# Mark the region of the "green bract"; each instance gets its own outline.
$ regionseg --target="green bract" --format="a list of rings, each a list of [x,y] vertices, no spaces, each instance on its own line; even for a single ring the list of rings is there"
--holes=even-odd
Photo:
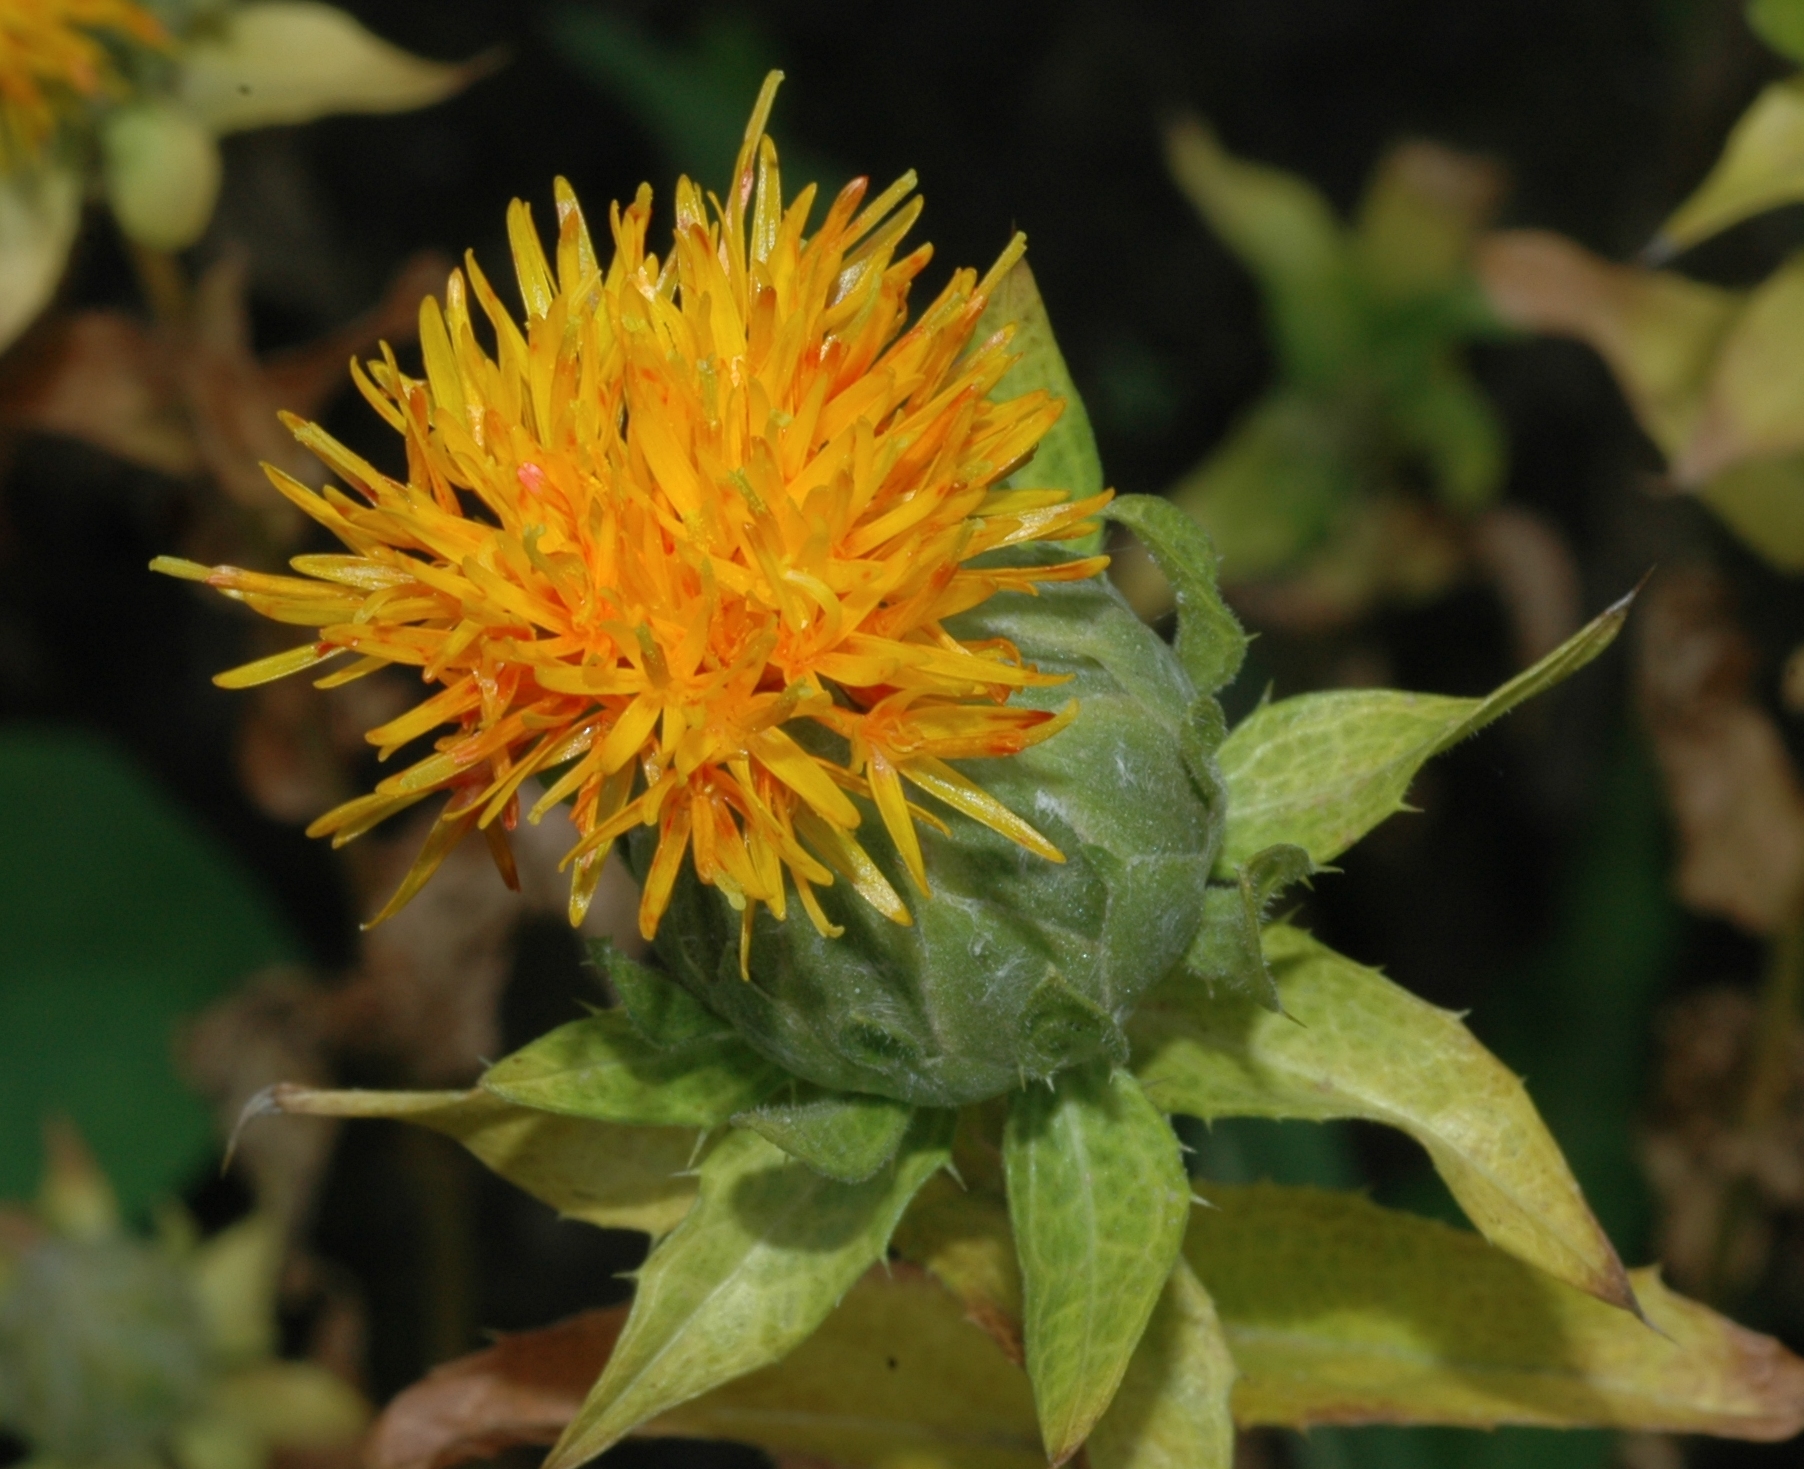
[[[755,1048],[797,1075],[824,1085],[941,1107],[981,1100],[1098,1057],[1127,1058],[1122,1025],[1139,995],[1184,957],[1203,917],[1204,888],[1221,839],[1221,792],[1212,774],[1192,775],[1181,754],[1186,710],[1196,695],[1171,652],[1102,580],[1045,588],[1039,597],[1002,593],[957,627],[960,639],[1009,638],[1029,661],[1071,680],[1020,699],[1054,709],[1074,697],[1082,710],[1072,725],[1040,746],[1006,758],[964,763],[977,783],[1037,827],[1067,858],[1055,865],[962,816],[952,815],[950,836],[921,833],[932,896],[914,901],[912,926],[894,924],[841,884],[822,894],[823,907],[845,935],[825,938],[798,916],[783,923],[762,914],[752,942],[750,983],[738,975],[738,916],[716,892],[690,880],[677,892],[659,936],[658,952],[690,993],[733,1024]],[[907,877],[872,810],[859,836],[898,891]]]

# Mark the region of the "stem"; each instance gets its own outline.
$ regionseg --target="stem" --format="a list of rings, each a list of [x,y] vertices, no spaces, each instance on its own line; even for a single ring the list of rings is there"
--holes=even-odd
[[[192,304],[192,289],[180,261],[170,252],[153,249],[128,241],[128,250],[139,287],[157,323],[165,327],[183,327],[190,321]]]

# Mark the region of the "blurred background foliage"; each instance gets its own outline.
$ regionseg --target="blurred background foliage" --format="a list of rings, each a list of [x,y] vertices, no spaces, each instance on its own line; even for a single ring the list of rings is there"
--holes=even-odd
[[[294,534],[240,485],[274,402],[317,411],[344,442],[393,469],[396,443],[354,397],[330,395],[345,355],[387,334],[404,353],[411,302],[465,246],[499,270],[507,200],[520,194],[548,219],[552,176],[568,176],[594,216],[649,178],[663,203],[678,169],[719,187],[757,81],[771,64],[789,73],[774,124],[790,180],[920,172],[937,272],[990,260],[1018,226],[1118,489],[1172,492],[1221,534],[1237,605],[1258,633],[1236,715],[1263,691],[1384,684],[1466,695],[1487,690],[1655,567],[1638,644],[1423,773],[1415,804],[1314,885],[1303,916],[1328,942],[1469,1019],[1532,1091],[1625,1257],[1668,1256],[1680,1285],[1804,1348],[1804,1144],[1788,864],[1804,860],[1801,585],[1705,507],[1599,333],[1506,311],[1477,265],[1490,228],[1550,230],[1600,263],[1628,267],[1710,169],[1738,116],[1795,67],[1753,33],[1737,0],[1109,0],[882,7],[817,0],[347,0],[369,29],[421,56],[453,62],[499,50],[506,63],[436,108],[229,136],[219,210],[183,267],[198,284],[190,320],[122,376],[147,315],[129,250],[93,215],[51,315],[0,362],[0,1196],[23,1197],[38,1174],[38,1117],[66,1113],[85,1131],[133,1218],[177,1194],[214,1230],[262,1200],[294,1251],[282,1298],[287,1339],[354,1372],[377,1402],[493,1329],[526,1327],[620,1297],[627,1245],[555,1218],[433,1138],[373,1124],[337,1137],[293,1123],[251,1134],[235,1171],[219,1178],[219,1125],[269,1080],[446,1086],[575,1013],[594,985],[550,901],[506,894],[483,861],[448,869],[406,922],[358,936],[410,834],[340,856],[300,834],[306,819],[371,774],[360,737],[383,687],[248,699],[214,689],[209,674],[274,648],[244,619],[144,570],[151,555],[204,544],[217,560],[274,561]],[[1791,1463],[1796,1447],[1371,1429],[1252,1442],[1251,1462],[1299,1469]],[[1379,1129],[1239,1123],[1192,1135],[1207,1177],[1365,1185],[1386,1203],[1450,1213],[1423,1158]],[[1796,203],[1741,219],[1676,261],[1688,281],[1725,299],[1768,281],[1804,239]],[[628,1445],[621,1459],[743,1462],[740,1450]],[[108,438],[123,392],[155,434]],[[1152,616],[1163,591],[1130,559],[1123,581]],[[1248,190],[1288,220],[1274,238],[1247,221]],[[170,423],[200,447],[170,452]]]

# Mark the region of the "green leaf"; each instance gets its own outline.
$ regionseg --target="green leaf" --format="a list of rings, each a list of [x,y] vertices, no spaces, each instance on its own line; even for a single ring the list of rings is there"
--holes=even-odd
[[[807,1339],[861,1274],[882,1257],[898,1219],[919,1187],[950,1159],[948,1113],[923,1112],[898,1158],[873,1178],[856,1186],[832,1181],[801,1166],[755,1132],[735,1131],[722,1140],[702,1165],[697,1206],[640,1270],[631,1316],[605,1371],[546,1462],[546,1469],[574,1469],[632,1431],[635,1427],[727,1381],[779,1360]]]
[[[1211,1298],[1183,1258],[1178,1258],[1114,1400],[1091,1433],[1086,1452],[1092,1469],[1230,1469],[1234,1462],[1235,1432],[1229,1397],[1237,1371]]]
[[[1804,571],[1804,484],[1804,455],[1779,459],[1751,461],[1734,465],[1702,486],[1697,493],[1700,497],[1746,544],[1779,570],[1795,574]]]
[[[1185,976],[1167,982],[1141,1003],[1130,1024],[1142,1086],[1158,1107],[1201,1117],[1248,1116],[1318,1120],[1357,1117],[1399,1128],[1420,1141],[1467,1214],[1491,1242],[1613,1305],[1635,1308],[1625,1273],[1519,1079],[1485,1050],[1455,1015],[1423,1002],[1374,971],[1337,954],[1297,929],[1278,924],[1265,932],[1265,951],[1286,1013],[1273,1015],[1245,1001],[1210,1000]]]
[[[0,1198],[28,1198],[40,1179],[43,1120],[67,1116],[87,1139],[129,1217],[178,1192],[206,1166],[218,1145],[208,1109],[176,1072],[178,1030],[248,973],[295,959],[297,950],[279,915],[240,860],[218,844],[125,753],[109,741],[76,729],[12,724],[0,733],[0,1089]],[[10,284],[0,248],[0,295]],[[96,894],[104,894],[105,921],[96,921]]]
[[[1794,77],[1768,85],[1735,125],[1718,160],[1696,191],[1669,217],[1649,247],[1648,255],[1664,260],[1747,218],[1804,198],[1804,77]]]
[[[1015,327],[1010,349],[1018,357],[992,394],[999,401],[1042,389],[1064,402],[1064,411],[1055,426],[1042,438],[1030,464],[1010,478],[1011,485],[1056,487],[1068,490],[1074,500],[1100,494],[1106,485],[1091,421],[1061,353],[1034,276],[1024,259],[1009,271],[992,295],[971,339],[980,343],[1009,324]]]
[[[1017,1093],[1010,1106],[1004,1145],[1010,1215],[1018,1245],[1023,1280],[1026,1359],[1048,1456],[1056,1466],[1076,1452],[1113,1397],[1177,1256],[1188,1211],[1189,1187],[1174,1133],[1129,1074],[1097,1063],[1063,1072],[1049,1087],[1030,1086]]]
[[[82,181],[75,171],[52,165],[31,169],[19,169],[0,177],[0,349],[13,342],[47,305],[63,275],[65,264],[81,220]]]
[[[1216,756],[1228,790],[1227,828],[1215,875],[1230,878],[1240,864],[1265,848],[1287,843],[1302,847],[1319,867],[1325,865],[1398,809],[1417,771],[1429,759],[1585,665],[1611,644],[1626,618],[1633,594],[1623,598],[1551,653],[1482,700],[1378,690],[1337,691],[1302,695],[1262,706],[1232,731]]]
[[[816,1172],[845,1183],[863,1183],[896,1155],[916,1110],[908,1104],[876,1095],[835,1092],[800,1082],[786,1095],[731,1118],[735,1126],[752,1130]]]
[[[1362,328],[1352,286],[1347,233],[1325,198],[1306,180],[1278,169],[1237,159],[1225,151],[1205,124],[1188,118],[1167,131],[1167,161],[1176,183],[1212,229],[1260,281],[1286,372],[1304,378],[1333,379],[1353,355]]]
[[[1027,1378],[964,1318],[956,1301],[929,1278],[905,1266],[868,1273],[812,1335],[780,1363],[729,1383],[646,1424],[638,1432],[651,1436],[670,1434],[753,1443],[779,1456],[795,1455],[849,1469],[1045,1469]]]
[[[669,976],[628,957],[608,938],[596,938],[587,942],[591,962],[607,981],[630,1020],[644,1038],[655,1046],[670,1046],[730,1032],[730,1025],[700,1004]]]
[[[487,62],[464,66],[433,62],[412,55],[372,34],[344,11],[310,0],[260,0],[234,8],[212,29],[182,48],[178,92],[181,99],[215,134],[304,122],[334,113],[388,113],[428,106],[461,89]]]
[[[1170,500],[1199,524],[1221,556],[1222,575],[1231,582],[1256,580],[1284,572],[1333,533],[1346,507],[1358,494],[1362,483],[1346,430],[1345,415],[1319,395],[1287,390],[1271,393],[1235,422],[1224,442],[1170,490]]]
[[[1756,287],[1722,339],[1698,420],[1682,452],[1673,459],[1672,472],[1678,483],[1694,487],[1738,462],[1792,454],[1804,449],[1804,356],[1796,348],[1804,329],[1804,255],[1795,255]]]
[[[280,1085],[246,1111],[247,1118],[265,1109],[297,1115],[399,1119],[427,1126],[459,1141],[490,1169],[565,1215],[603,1227],[639,1230],[661,1238],[689,1212],[698,1191],[691,1167],[698,1145],[693,1129],[633,1127],[561,1116],[513,1104],[480,1089],[462,1092],[321,1091]]]
[[[1654,1269],[1635,1272],[1634,1284],[1653,1329],[1444,1224],[1386,1210],[1350,1194],[1263,1185],[1240,1188],[1208,1186],[1214,1207],[1194,1211],[1184,1254],[1213,1296],[1241,1375],[1233,1397],[1241,1424],[1303,1426],[1318,1423],[1598,1426],[1777,1440],[1804,1428],[1804,1364],[1780,1346],[1666,1290]]]
[[[1104,512],[1106,518],[1132,529],[1171,584],[1178,606],[1177,656],[1198,694],[1209,695],[1231,683],[1242,665],[1247,640],[1236,619],[1223,602],[1218,589],[1216,554],[1206,534],[1189,516],[1159,496],[1129,495],[1116,498]]]
[[[734,1113],[765,1098],[782,1083],[784,1073],[731,1032],[703,1036],[660,1047],[645,1039],[624,1011],[609,1010],[560,1027],[489,1068],[479,1081],[482,1088],[515,1104],[566,1115],[624,1124],[709,1128],[726,1122]]]
[[[1481,510],[1494,499],[1505,475],[1504,433],[1491,403],[1465,371],[1450,361],[1444,361],[1396,396],[1391,405],[1391,428],[1426,461],[1435,493],[1449,507],[1465,515]]]
[[[1270,905],[1280,892],[1318,870],[1302,847],[1280,845],[1256,854],[1238,868],[1234,886],[1208,890],[1205,921],[1184,962],[1184,969],[1213,993],[1218,987],[1226,993],[1247,995],[1270,1011],[1282,1009],[1278,992],[1265,961],[1260,936]]]
[[[1745,11],[1749,26],[1769,47],[1796,62],[1804,62],[1804,4],[1797,0],[1750,0]]]

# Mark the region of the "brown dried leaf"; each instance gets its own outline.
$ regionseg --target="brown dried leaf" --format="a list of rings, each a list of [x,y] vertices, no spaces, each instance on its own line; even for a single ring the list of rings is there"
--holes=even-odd
[[[1804,793],[1776,725],[1749,695],[1755,654],[1729,612],[1727,591],[1715,574],[1696,567],[1663,574],[1650,587],[1641,623],[1637,678],[1642,708],[1665,781],[1679,840],[1678,895],[1688,906],[1724,917],[1756,933],[1773,933],[1793,917],[1804,885]]]
[[[441,1469],[520,1445],[550,1446],[574,1416],[606,1362],[626,1321],[628,1306],[587,1312],[543,1329],[507,1336],[489,1349],[447,1363],[395,1398],[377,1421],[364,1453],[370,1469]]]
[[[1470,527],[1470,551],[1475,568],[1493,586],[1509,617],[1517,667],[1531,666],[1578,630],[1582,620],[1583,592],[1576,561],[1562,534],[1546,517],[1519,505],[1504,505],[1485,512]]]

